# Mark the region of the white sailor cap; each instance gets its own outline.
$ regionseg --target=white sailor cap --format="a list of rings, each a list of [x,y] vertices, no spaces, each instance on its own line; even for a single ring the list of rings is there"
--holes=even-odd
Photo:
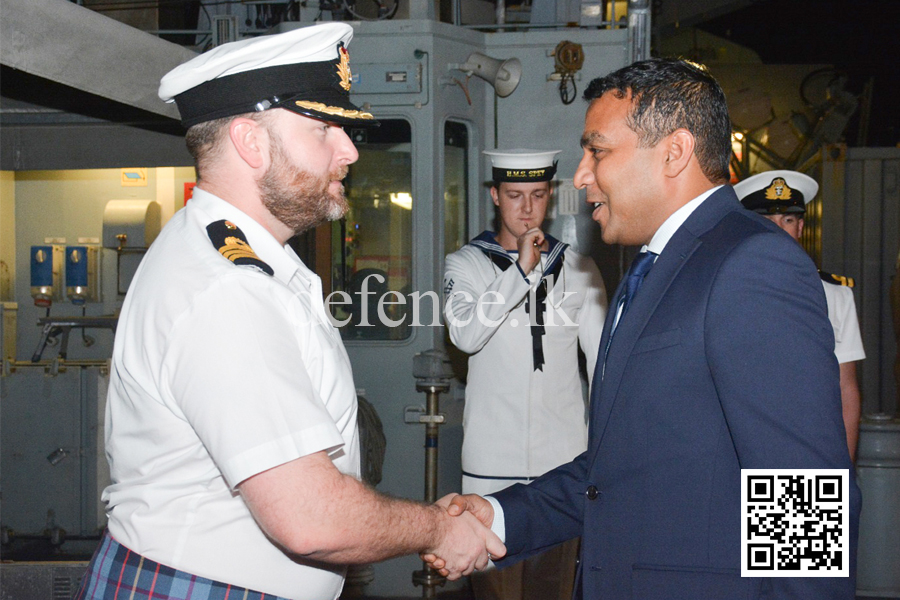
[[[494,183],[509,182],[539,182],[552,180],[555,175],[557,162],[556,157],[561,150],[508,149],[510,150],[487,150],[483,152],[491,158],[493,179]]]
[[[215,119],[272,108],[283,108],[313,118],[345,124],[378,124],[371,113],[362,111],[350,102],[351,75],[347,46],[354,35],[350,24],[335,22],[301,28],[281,34],[264,36],[221,45],[178,66],[162,78],[158,94],[163,101],[177,103],[184,127]]]
[[[754,175],[738,183],[734,187],[735,192],[745,208],[761,214],[805,213],[805,207],[815,196],[818,190],[818,183],[812,178],[796,171],[786,170],[773,170]]]

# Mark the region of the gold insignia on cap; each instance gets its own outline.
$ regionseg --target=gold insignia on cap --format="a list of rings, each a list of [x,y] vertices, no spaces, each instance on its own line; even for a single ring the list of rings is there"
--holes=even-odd
[[[352,74],[349,65],[349,54],[342,44],[339,48],[340,62],[336,69],[341,80],[339,85],[346,91],[350,92],[351,86],[351,80]]]
[[[787,200],[791,199],[792,190],[786,183],[785,179],[778,177],[773,180],[771,185],[765,191],[765,198],[768,200]]]
[[[322,103],[306,101],[295,101],[295,104],[299,107],[315,111],[329,115],[333,115],[353,119],[373,120],[374,116],[371,113],[357,110],[349,110],[339,107],[328,106]]]

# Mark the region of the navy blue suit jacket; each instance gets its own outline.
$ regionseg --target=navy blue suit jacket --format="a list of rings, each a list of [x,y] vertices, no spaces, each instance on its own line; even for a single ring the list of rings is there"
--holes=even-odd
[[[740,578],[740,468],[847,468],[853,476],[842,419],[838,368],[822,285],[811,260],[794,240],[763,218],[743,209],[729,185],[714,192],[678,229],[656,261],[614,335],[601,382],[600,355],[591,392],[589,447],[586,452],[528,485],[516,485],[494,495],[504,509],[508,556],[497,564],[502,567],[573,537],[582,536],[582,553],[578,576],[584,599],[623,600],[853,599],[856,578]],[[860,495],[855,480],[851,478],[851,570],[854,574]],[[609,310],[601,345],[605,349],[615,311]],[[609,306],[616,307],[621,285]]]

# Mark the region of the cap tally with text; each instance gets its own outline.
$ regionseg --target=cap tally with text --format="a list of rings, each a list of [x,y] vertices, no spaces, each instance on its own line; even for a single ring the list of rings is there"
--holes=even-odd
[[[494,183],[509,182],[540,182],[552,180],[555,175],[557,162],[554,158],[561,152],[557,150],[548,151],[524,149],[513,149],[509,150],[497,150],[483,151],[491,158],[493,179]]]
[[[347,47],[354,33],[350,24],[335,22],[306,27],[280,34],[262,36],[221,45],[182,64],[165,75],[160,82],[159,97],[168,103],[175,102],[180,112],[182,124],[187,127],[210,120],[273,108],[282,108],[313,118],[343,124],[378,125],[372,114],[361,110],[350,102],[351,74]]]
[[[805,207],[815,196],[818,190],[818,183],[812,178],[799,172],[787,170],[773,170],[754,175],[738,183],[734,187],[735,192],[745,208],[761,214],[805,213]]]

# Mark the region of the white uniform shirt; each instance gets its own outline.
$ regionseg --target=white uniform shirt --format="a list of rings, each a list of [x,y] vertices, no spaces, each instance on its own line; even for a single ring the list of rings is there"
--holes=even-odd
[[[155,561],[196,575],[296,600],[338,598],[343,584],[344,569],[309,565],[287,556],[263,535],[235,487],[247,478],[300,457],[326,449],[340,472],[360,476],[355,391],[348,356],[324,309],[321,282],[290,249],[281,245],[260,225],[233,206],[197,188],[191,201],[168,223],[143,260],[130,287],[117,327],[106,416],[106,445],[113,484],[105,490],[110,533],[119,543]],[[251,267],[235,265],[218,252],[207,235],[206,225],[225,218],[242,230],[255,254],[275,271],[273,277]]]
[[[478,248],[470,244],[446,257],[444,282],[445,302],[444,314],[453,344],[470,355],[464,415],[463,470],[480,477],[463,476],[463,493],[486,494],[538,476],[574,458],[587,448],[586,408],[577,355],[579,341],[586,357],[589,378],[594,369],[606,311],[606,296],[600,273],[592,260],[566,248],[562,270],[547,294],[543,342],[544,369],[534,371],[530,319],[524,307],[527,294],[538,285],[547,261],[546,253],[527,280],[515,264],[502,271]]]
[[[833,327],[835,339],[835,354],[839,363],[843,363],[865,359],[865,356],[852,289],[849,287],[822,281],[826,297],[829,319]]]

